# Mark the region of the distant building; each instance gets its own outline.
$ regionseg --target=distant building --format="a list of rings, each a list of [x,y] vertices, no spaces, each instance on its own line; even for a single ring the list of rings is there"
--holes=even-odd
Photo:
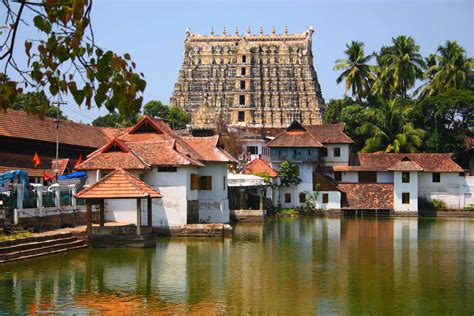
[[[167,125],[160,119],[155,119],[145,116],[136,124],[88,156],[86,161],[79,165],[77,169],[88,171],[87,182],[91,185],[99,181],[106,175],[118,168],[125,170],[161,194],[162,198],[152,203],[153,212],[152,225],[156,227],[176,227],[191,223],[204,222],[212,222],[225,223],[229,222],[229,208],[227,182],[227,166],[236,161],[227,153],[218,147],[218,136],[204,137],[180,137]],[[135,201],[124,199],[105,199],[105,221],[129,222],[135,223],[137,219]],[[115,197],[119,197],[121,187],[117,187],[117,192],[112,192]],[[146,213],[142,213],[143,223],[147,221]],[[142,210],[148,209],[144,204]]]
[[[425,153],[406,154],[402,153],[367,153],[351,154],[350,147],[352,140],[343,132],[344,124],[333,124],[310,126],[304,126],[296,121],[266,145],[271,151],[270,166],[278,172],[281,162],[288,160],[297,166],[297,173],[302,182],[294,188],[281,187],[278,196],[278,204],[282,207],[301,207],[308,193],[314,193],[319,187],[318,204],[323,209],[366,210],[379,210],[407,212],[418,212],[418,198],[425,198],[429,200],[438,199],[446,202],[448,208],[460,209],[474,202],[472,195],[474,188],[467,179],[463,169],[451,159],[451,154]],[[252,162],[243,170],[251,170]]]
[[[285,28],[284,34],[277,34],[275,28],[269,36],[261,29],[259,34],[252,34],[249,29],[245,34],[241,34],[236,30],[235,34],[226,34],[218,35],[213,32],[209,35],[200,35],[187,30],[184,45],[184,59],[170,102],[170,106],[179,106],[192,115],[193,130],[212,129],[220,120],[231,126],[262,127],[287,127],[294,119],[306,124],[321,124],[321,109],[325,106],[315,69],[313,65],[312,36],[314,30],[311,26],[306,32],[290,35]]]

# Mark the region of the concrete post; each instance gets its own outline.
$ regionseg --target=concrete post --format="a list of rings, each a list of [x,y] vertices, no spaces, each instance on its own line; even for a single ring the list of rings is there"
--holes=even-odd
[[[141,199],[139,198],[138,197],[136,201],[137,219],[137,236],[141,236],[141,224],[142,226],[141,219]]]
[[[148,214],[147,219],[147,223],[148,227],[152,227],[152,200],[153,199],[149,198],[147,200],[147,210]]]
[[[91,202],[88,198],[86,201],[86,221],[87,229],[86,227],[87,236],[91,237],[92,233],[92,207]]]
[[[61,206],[60,199],[60,187],[58,186],[54,188],[55,198],[55,205],[57,209],[58,207],[58,210]]]
[[[259,210],[262,211],[264,210],[264,189],[259,189],[259,199],[260,197],[259,206]]]
[[[70,189],[71,199],[71,205],[74,210],[77,208],[77,202],[75,196],[76,192],[76,188],[75,185],[71,185]]]
[[[17,195],[17,202],[16,200],[17,209],[23,209],[23,195],[24,189],[22,184],[15,184]]]
[[[241,187],[240,192],[240,209],[246,209],[245,196],[245,189],[242,189]]]
[[[99,202],[99,223],[100,227],[104,227],[105,223],[105,206],[104,199],[101,199]]]

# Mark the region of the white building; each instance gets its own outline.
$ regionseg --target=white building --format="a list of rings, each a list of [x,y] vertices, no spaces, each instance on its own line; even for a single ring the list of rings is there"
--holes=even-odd
[[[474,188],[471,181],[462,168],[451,159],[451,154],[425,153],[410,154],[382,153],[368,153],[350,154],[350,147],[352,140],[343,132],[344,124],[331,124],[311,126],[303,126],[295,121],[284,131],[267,144],[271,151],[270,163],[272,168],[278,171],[282,162],[288,160],[298,167],[296,171],[301,181],[296,187],[280,188],[278,204],[282,208],[302,206],[305,200],[305,194],[315,192],[318,183],[320,187],[318,197],[321,209],[370,210],[382,210],[402,212],[418,212],[418,199],[424,198],[430,201],[436,199],[444,201],[449,209],[461,209],[474,202],[472,194]],[[333,185],[327,185],[329,180]]]
[[[88,184],[93,184],[115,169],[120,168],[126,170],[147,184],[156,189],[162,194],[162,199],[153,201],[152,222],[153,226],[164,227],[176,227],[191,223],[206,222],[229,223],[229,213],[227,183],[227,165],[236,162],[228,153],[217,147],[218,136],[206,137],[180,137],[161,120],[146,116],[135,125],[90,155],[77,169],[88,171]],[[110,221],[136,223],[136,206],[134,200],[119,199],[117,200],[105,200],[105,220]],[[146,213],[142,212],[142,222],[146,222]],[[146,211],[146,204],[141,208]]]

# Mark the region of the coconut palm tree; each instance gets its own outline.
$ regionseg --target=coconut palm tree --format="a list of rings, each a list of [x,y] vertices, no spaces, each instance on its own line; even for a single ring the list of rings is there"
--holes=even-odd
[[[474,84],[473,76],[474,58],[467,58],[464,48],[459,45],[456,41],[447,41],[444,46],[439,46],[437,50],[437,54],[433,56],[434,60],[427,68],[424,76],[429,80],[423,88],[422,95],[426,95],[430,96],[444,92],[453,89],[471,88]]]
[[[359,41],[352,41],[350,45],[346,44],[346,49],[344,52],[347,58],[336,60],[336,64],[333,69],[337,71],[344,70],[343,71],[336,80],[338,84],[345,80],[345,90],[344,94],[346,95],[349,90],[351,90],[352,96],[356,97],[359,101],[366,96],[374,79],[371,69],[371,66],[367,64],[372,57],[372,55],[366,56],[364,52],[364,43]]]
[[[370,108],[366,110],[367,120],[363,125],[356,129],[356,133],[368,137],[365,142],[362,152],[416,152],[422,146],[422,142],[426,132],[423,130],[415,127],[408,119],[412,108],[401,102],[401,99],[392,99],[388,100],[383,100],[378,107]]]
[[[382,47],[380,54],[377,55],[378,67],[379,69],[376,83],[374,87],[375,92],[383,93],[387,83],[390,88],[390,93],[392,96],[397,95],[407,98],[407,93],[414,85],[417,79],[422,79],[425,63],[419,51],[419,46],[415,44],[413,38],[405,36],[399,36],[392,39],[392,46]]]

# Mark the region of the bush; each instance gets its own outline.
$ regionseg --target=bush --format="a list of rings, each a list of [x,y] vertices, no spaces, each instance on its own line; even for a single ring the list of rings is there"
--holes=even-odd
[[[464,210],[469,211],[474,211],[474,204],[470,204],[466,206],[465,205]]]
[[[285,208],[287,209],[281,209],[277,211],[277,215],[282,216],[298,216],[299,214],[298,210],[289,208]]]
[[[435,210],[438,211],[445,211],[447,210],[447,206],[446,202],[437,199],[433,199],[432,202]]]

